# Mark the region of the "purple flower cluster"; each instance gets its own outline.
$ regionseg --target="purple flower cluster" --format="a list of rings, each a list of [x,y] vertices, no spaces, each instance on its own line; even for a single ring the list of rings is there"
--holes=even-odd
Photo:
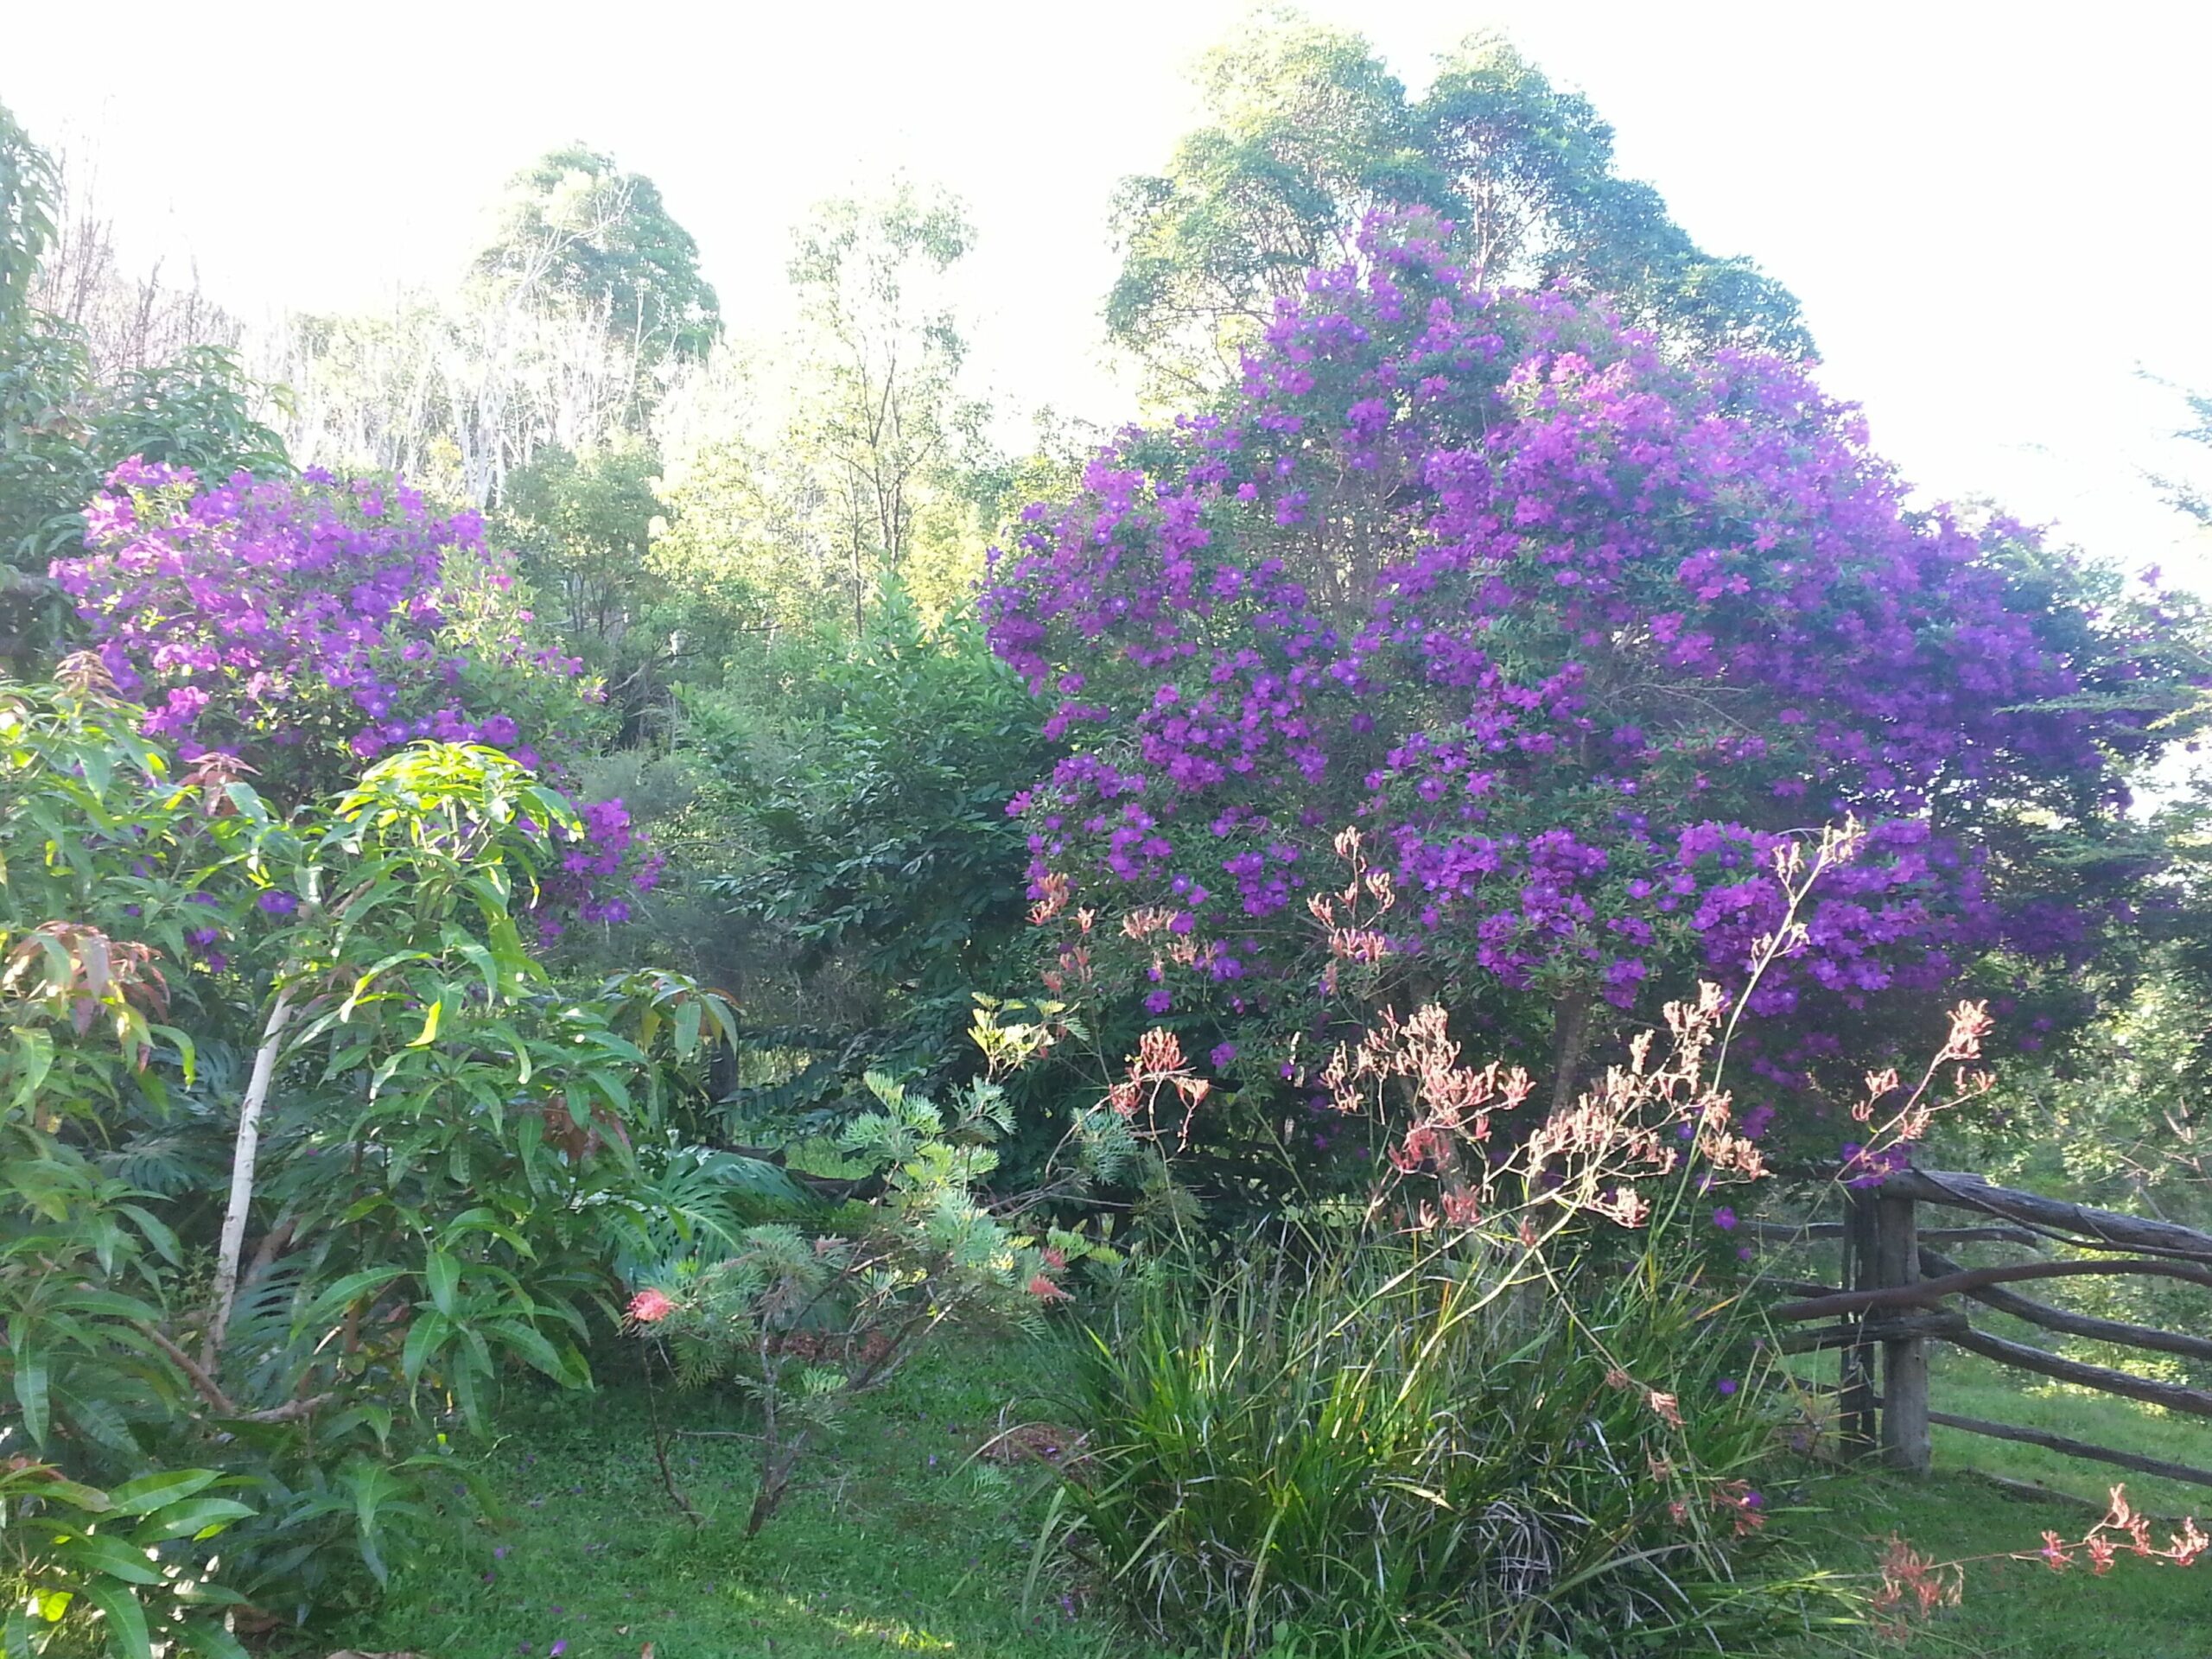
[[[251,765],[262,793],[287,806],[341,789],[372,760],[421,740],[493,746],[555,779],[585,742],[597,689],[578,679],[579,661],[527,639],[504,597],[513,581],[505,562],[487,550],[478,515],[432,516],[420,494],[400,483],[342,482],[315,468],[295,482],[236,474],[220,486],[206,486],[188,470],[130,461],[86,511],[86,553],[51,566],[120,690],[147,705],[144,729],[190,760],[219,752]],[[659,866],[643,854],[620,801],[585,808],[582,838],[563,849],[539,905],[541,928],[557,934],[560,914],[612,922],[626,917],[628,885],[651,886]]]
[[[1305,899],[1342,884],[1329,842],[1347,823],[1395,883],[1389,946],[1476,990],[1578,989],[1626,1009],[1655,976],[1678,992],[1692,971],[1739,983],[1754,944],[1784,917],[1772,859],[1785,839],[1851,814],[1869,830],[1857,861],[1825,876],[1808,912],[1806,945],[1759,986],[1755,1011],[1774,1018],[1864,1008],[1884,992],[1934,992],[1991,949],[2069,958],[2091,949],[2107,914],[2067,900],[2009,903],[1993,878],[1992,827],[2030,811],[2108,823],[2125,802],[2119,764],[2145,753],[2170,685],[2155,603],[2100,613],[2068,601],[2091,580],[2015,524],[1914,510],[1852,410],[1827,397],[1800,364],[1741,352],[1675,362],[1653,339],[1554,296],[1480,291],[1446,262],[1431,222],[1377,216],[1357,262],[1310,276],[1303,298],[1281,302],[1229,407],[1122,437],[1092,460],[1074,500],[1029,508],[1017,545],[995,556],[983,604],[995,649],[1046,697],[1066,757],[1014,805],[1030,827],[1033,893],[1058,918],[1165,909],[1180,941],[1166,972],[1216,980],[1224,960],[1292,999],[1329,982]],[[1767,1051],[1777,1082],[1821,1053],[1821,1019],[1798,1018],[1799,1046]],[[1269,994],[1247,980],[1238,1009]]]

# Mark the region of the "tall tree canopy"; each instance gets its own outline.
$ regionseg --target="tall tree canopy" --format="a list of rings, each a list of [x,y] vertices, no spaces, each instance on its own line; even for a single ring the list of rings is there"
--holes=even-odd
[[[56,181],[52,159],[30,139],[3,105],[0,106],[0,334],[21,326],[41,254],[54,232]]]
[[[550,295],[583,312],[604,312],[611,334],[635,341],[640,364],[649,367],[671,356],[701,357],[721,331],[718,296],[699,271],[697,243],[670,213],[652,179],[620,169],[613,157],[577,144],[550,151],[514,176],[500,207],[497,231],[475,261],[478,272],[500,287]]]
[[[973,516],[963,488],[963,465],[982,452],[986,407],[963,393],[959,380],[968,348],[941,279],[972,245],[976,233],[962,204],[948,194],[899,182],[878,199],[837,199],[818,206],[813,224],[798,232],[787,272],[800,301],[807,350],[791,443],[809,461],[823,506],[825,548],[842,576],[856,629],[886,580],[957,592],[975,567],[939,582]]]
[[[1276,13],[1252,36],[1217,49],[1205,60],[1200,80],[1211,122],[1180,142],[1163,174],[1124,181],[1115,214],[1124,262],[1105,308],[1109,335],[1147,363],[1160,391],[1211,390],[1234,376],[1239,349],[1255,337],[1277,299],[1298,293],[1308,270],[1346,257],[1362,216],[1380,205],[1426,206],[1454,223],[1453,251],[1482,281],[1604,296],[1630,320],[1688,345],[1756,344],[1800,353],[1808,346],[1792,296],[1745,260],[1707,255],[1670,217],[1656,190],[1615,172],[1611,130],[1584,97],[1559,90],[1502,39],[1478,35],[1446,60],[1426,96],[1413,99],[1362,36]]]
[[[240,467],[281,473],[288,465],[280,439],[257,418],[266,389],[252,384],[232,352],[213,343],[184,344],[166,357],[101,364],[78,321],[48,314],[39,302],[42,264],[63,250],[55,232],[62,200],[60,174],[49,157],[0,106],[0,560],[34,571],[83,541],[82,510],[111,468],[134,456],[219,475]],[[12,648],[46,627],[27,610],[45,590],[39,583],[5,583],[0,636]]]

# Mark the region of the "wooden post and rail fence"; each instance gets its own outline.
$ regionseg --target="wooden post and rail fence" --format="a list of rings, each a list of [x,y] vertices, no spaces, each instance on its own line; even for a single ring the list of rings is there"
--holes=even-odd
[[[1791,1328],[1780,1343],[1784,1352],[1837,1351],[1839,1411],[1846,1445],[1910,1471],[1929,1468],[1933,1425],[2013,1441],[2183,1482],[2212,1487],[2212,1471],[2035,1430],[1932,1409],[1928,1363],[1931,1344],[1941,1340],[2016,1370],[2211,1419],[2212,1391],[2077,1361],[1974,1326],[1962,1304],[1974,1303],[2057,1333],[2212,1362],[2212,1338],[2081,1314],[2035,1300],[2005,1286],[2080,1275],[2132,1274],[2178,1279],[2212,1288],[2212,1235],[2167,1222],[2103,1211],[1993,1185],[1976,1174],[1908,1169],[1865,1190],[1848,1190],[1841,1221],[1745,1224],[1755,1236],[1775,1243],[1836,1237],[1843,1243],[1840,1285],[1775,1281],[1789,1300],[1767,1310],[1772,1321]],[[2096,1255],[1967,1268],[1938,1247],[1964,1242],[2057,1245]],[[1970,1212],[1980,1218],[1972,1225],[1927,1227],[1921,1217],[1923,1205]]]

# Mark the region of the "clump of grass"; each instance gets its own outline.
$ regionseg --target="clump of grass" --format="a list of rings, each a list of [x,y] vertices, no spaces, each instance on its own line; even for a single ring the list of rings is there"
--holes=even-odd
[[[1053,1531],[1157,1639],[1228,1655],[1303,1652],[1366,1659],[1410,1652],[1635,1654],[1739,1651],[1783,1629],[1808,1625],[1825,1583],[1764,1547],[1764,1499],[1743,1477],[1769,1440],[1734,1369],[1743,1351],[1714,1320],[1711,1297],[1661,1274],[1655,1254],[1578,1274],[1570,1297],[1536,1288],[1505,1258],[1473,1250],[1390,1253],[1370,1239],[1364,1248],[1249,1257],[1194,1294],[1152,1289],[1093,1340],[1077,1408],[1091,1434],[1085,1462],[1065,1479]],[[1629,1380],[1630,1374],[1669,1379],[1666,1395]]]

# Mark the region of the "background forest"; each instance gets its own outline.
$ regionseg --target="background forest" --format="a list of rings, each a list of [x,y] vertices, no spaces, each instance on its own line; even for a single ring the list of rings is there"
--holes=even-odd
[[[1141,418],[1114,430],[990,397],[963,282],[978,234],[957,194],[903,175],[814,207],[779,248],[791,327],[749,331],[656,182],[580,142],[493,181],[481,241],[374,310],[247,320],[197,286],[130,268],[81,179],[0,109],[0,1091],[6,1655],[355,1646],[354,1626],[451,1652],[654,1651],[642,1608],[556,1636],[573,1568],[507,1562],[520,1537],[613,1564],[653,1602],[739,1600],[670,1644],[728,1648],[779,1618],[804,1646],[1241,1654],[1827,1652],[1950,1617],[1966,1554],[2013,1557],[2011,1535],[1866,1550],[1802,1519],[1888,1500],[1818,1496],[1836,1427],[1758,1321],[1766,1195],[1866,1191],[1916,1160],[2139,1215],[2212,1228],[2202,1096],[2212,1063],[2201,733],[2212,645],[2198,599],[1979,505],[1924,502],[1819,380],[1816,318],[1747,257],[1707,251],[1620,166],[1601,115],[1495,35],[1470,38],[1416,91],[1357,34],[1270,13],[1201,61],[1204,121],[1116,194],[1100,339],[1141,389]],[[2046,1566],[2186,1567],[2207,1548],[2197,1529],[2137,1532],[2118,1519],[2043,1535]],[[2184,1276],[2067,1280],[2070,1311],[2192,1331],[2202,1287]],[[887,1518],[922,1541],[862,1584],[837,1530]],[[2182,437],[2212,443],[2212,401],[2174,395]],[[2173,514],[2212,525],[2202,493],[2146,479]],[[2182,1348],[2154,1376],[2201,1389],[2208,1363]],[[909,1566],[928,1605],[884,1611]]]

